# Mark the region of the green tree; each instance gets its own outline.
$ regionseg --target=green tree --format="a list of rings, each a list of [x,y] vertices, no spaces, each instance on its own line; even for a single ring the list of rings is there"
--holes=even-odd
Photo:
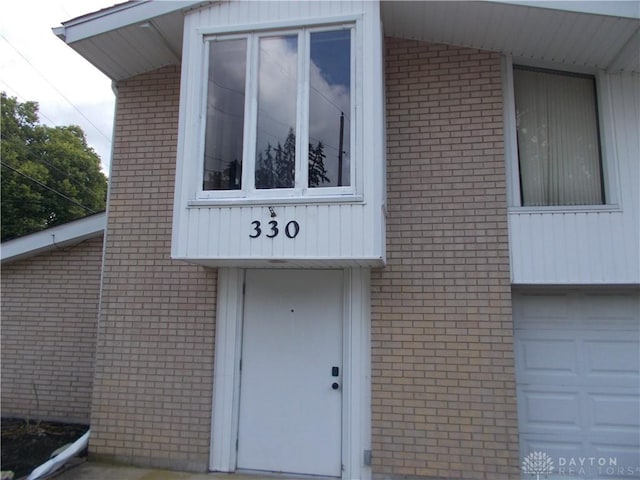
[[[105,209],[107,185],[107,179],[100,169],[100,158],[92,148],[87,145],[84,133],[79,126],[50,127],[39,123],[37,102],[22,102],[1,92],[1,174],[0,178],[1,198],[1,237],[2,241],[73,220]]]

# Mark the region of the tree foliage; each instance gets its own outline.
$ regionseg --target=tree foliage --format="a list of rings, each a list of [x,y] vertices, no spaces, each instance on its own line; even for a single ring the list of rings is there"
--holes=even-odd
[[[105,209],[107,186],[107,179],[100,169],[100,158],[87,143],[83,130],[76,125],[51,127],[38,123],[38,104],[34,102],[20,102],[2,92],[1,97],[1,235],[2,241],[73,220]]]

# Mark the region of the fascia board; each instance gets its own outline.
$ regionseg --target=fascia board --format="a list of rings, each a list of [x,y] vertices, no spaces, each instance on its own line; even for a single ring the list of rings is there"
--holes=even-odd
[[[0,259],[3,264],[39,254],[48,251],[74,244],[103,234],[106,227],[106,213],[102,212],[74,221],[11,240],[4,242],[0,245]]]
[[[211,3],[204,1],[145,1],[141,2],[134,2],[118,5],[110,9],[103,10],[64,22],[62,27],[53,28],[54,34],[69,44],[128,26],[144,22],[156,17],[178,11],[191,9],[202,4]]]

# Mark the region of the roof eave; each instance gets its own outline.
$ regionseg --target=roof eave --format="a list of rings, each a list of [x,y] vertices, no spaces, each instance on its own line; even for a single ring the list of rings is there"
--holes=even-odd
[[[3,242],[0,249],[0,260],[2,264],[24,259],[50,251],[76,244],[88,239],[103,235],[106,227],[106,213],[102,212],[67,223]]]
[[[124,3],[63,22],[62,27],[54,28],[54,33],[69,44],[83,40],[139,23],[164,15],[179,11],[185,11],[209,3],[209,1],[195,0],[188,1],[178,0],[156,1],[144,0]]]

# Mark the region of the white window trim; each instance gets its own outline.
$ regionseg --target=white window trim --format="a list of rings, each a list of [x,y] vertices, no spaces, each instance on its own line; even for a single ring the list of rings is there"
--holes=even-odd
[[[362,15],[340,17],[323,18],[304,21],[267,23],[259,25],[229,27],[218,29],[198,29],[197,34],[200,41],[201,68],[197,76],[199,84],[197,90],[199,116],[197,124],[197,158],[185,160],[195,163],[197,175],[194,179],[195,197],[189,201],[189,206],[200,206],[232,203],[237,205],[243,203],[252,204],[256,201],[274,203],[290,203],[291,199],[301,200],[312,199],[316,201],[344,202],[362,201],[361,165],[364,160],[361,150],[359,129],[363,124],[360,114],[360,106],[363,93],[359,86],[358,77],[362,71],[359,64],[363,61],[358,52],[362,52]],[[334,30],[341,28],[351,29],[351,67],[350,78],[351,86],[350,139],[350,185],[342,187],[307,187],[308,171],[305,160],[308,156],[308,145],[302,140],[308,137],[309,64],[310,60],[308,43],[311,32]],[[251,48],[249,44],[258,41],[259,37],[297,33],[299,40],[298,55],[304,55],[298,65],[297,126],[301,126],[296,133],[296,168],[295,188],[287,189],[256,189],[254,185],[256,131],[252,126],[257,122],[257,101],[258,81],[256,73],[258,64],[257,48]],[[242,190],[203,190],[202,185],[204,149],[205,145],[208,54],[210,40],[217,38],[247,38],[247,69],[245,93],[249,100],[245,102],[245,128],[250,127],[250,131],[243,134]]]
[[[503,110],[505,151],[505,161],[507,180],[507,200],[510,213],[558,213],[581,212],[609,212],[621,210],[617,156],[615,148],[613,125],[614,121],[609,79],[605,71],[555,64],[547,62],[533,61],[529,59],[518,59],[515,63],[512,55],[503,55],[502,70],[504,90]],[[598,115],[603,182],[605,193],[605,205],[577,205],[541,206],[529,207],[521,205],[520,176],[518,160],[516,114],[513,75],[513,69],[514,63],[522,65],[572,73],[579,73],[593,75],[596,81],[596,98],[598,109]]]

